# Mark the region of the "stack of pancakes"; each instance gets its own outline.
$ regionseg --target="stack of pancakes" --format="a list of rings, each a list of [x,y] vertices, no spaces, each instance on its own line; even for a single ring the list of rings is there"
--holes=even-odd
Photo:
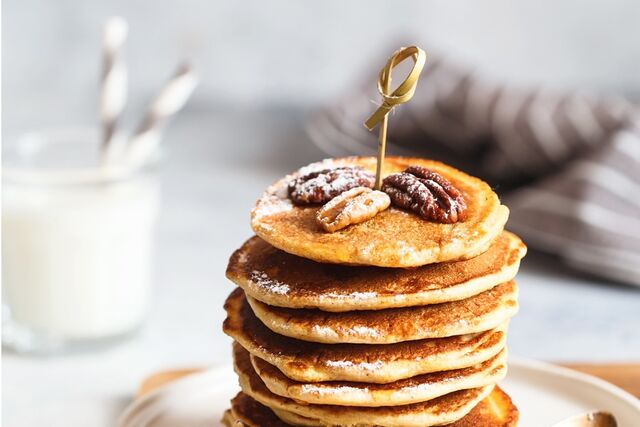
[[[444,176],[464,194],[468,209],[465,220],[450,225],[427,221],[410,212],[391,207],[367,221],[333,233],[323,232],[314,221],[318,205],[298,206],[287,197],[287,184],[298,176],[316,170],[348,165],[375,170],[374,158],[344,158],[315,163],[285,177],[269,187],[252,212],[252,226],[256,234],[231,256],[226,276],[238,286],[227,299],[224,331],[234,339],[233,354],[242,392],[235,397],[223,420],[227,426],[273,427],[288,426],[514,426],[519,414],[508,396],[494,384],[506,376],[506,336],[508,321],[517,311],[517,286],[513,280],[526,249],[518,237],[503,230],[509,212],[486,183],[440,163],[414,158],[387,158],[383,175],[401,171],[412,165],[424,166]]]

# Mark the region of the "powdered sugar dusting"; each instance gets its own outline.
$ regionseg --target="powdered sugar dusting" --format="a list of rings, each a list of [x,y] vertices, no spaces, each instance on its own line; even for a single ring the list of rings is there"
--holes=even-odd
[[[344,361],[346,360],[338,361],[332,361],[330,360],[325,362],[326,365],[330,367],[340,368],[344,369],[345,368],[358,368],[363,369],[369,371],[374,371],[379,369],[385,365],[382,361],[372,362],[374,363],[368,362],[364,362],[354,363],[350,361]]]
[[[258,202],[252,213],[255,220],[258,219],[289,211],[293,209],[293,205],[288,198],[284,198],[274,195],[264,195]]]
[[[401,240],[397,240],[392,242],[395,247],[395,252],[401,260],[412,260],[416,258],[420,251],[414,246],[409,244],[405,241]],[[359,251],[360,255],[364,258],[368,258],[372,254],[376,253],[379,249],[375,242],[372,242],[360,248]]]
[[[374,243],[370,243],[365,246],[360,248],[359,247],[359,252],[363,257],[367,258],[374,252],[376,247]]]
[[[288,196],[288,183],[299,176],[324,169],[350,164],[350,159],[346,158],[338,162],[334,159],[328,158],[321,161],[309,164],[292,173],[287,175],[275,183],[269,186],[257,203],[252,212],[252,216],[254,221],[280,213],[292,210],[294,206]],[[262,228],[267,228],[266,224],[261,224]]]
[[[335,337],[336,335],[335,331],[331,328],[326,326],[316,325],[315,324],[312,328],[313,333],[317,335],[326,336],[331,336]]]
[[[400,257],[404,259],[406,258],[411,259],[415,256],[417,252],[415,247],[406,243],[405,241],[401,240],[396,240],[395,244],[397,248],[397,252],[400,256]]]
[[[320,301],[333,300],[353,300],[362,302],[374,299],[378,297],[378,294],[375,292],[354,292],[347,294],[343,294],[332,292],[328,292],[319,296]]]
[[[338,331],[332,327],[319,325],[314,325],[312,328],[313,333],[320,336],[327,337],[339,338],[341,334],[354,337],[359,337],[376,338],[380,337],[380,332],[374,328],[369,327],[365,326],[355,326],[351,328],[342,328]]]
[[[289,285],[279,281],[272,279],[264,272],[253,270],[250,275],[250,280],[256,284],[257,286],[266,290],[269,292],[281,295],[286,295],[289,293],[290,289]]]
[[[372,173],[359,167],[349,166],[343,166],[313,172],[298,177],[289,182],[288,186],[289,194],[289,198],[296,204],[303,204],[325,203],[350,190],[359,187],[373,187],[375,177]]]
[[[293,178],[297,176],[304,175],[321,170],[334,167],[340,165],[334,159],[330,158],[326,158],[318,162],[312,163],[306,166],[302,167],[297,171],[290,175],[285,178]]]
[[[416,384],[410,384],[412,385],[402,387],[395,391],[391,396],[401,398],[407,393],[422,393],[431,392],[432,390],[436,390],[436,387],[444,385],[448,383],[454,382],[457,378],[445,378],[436,383],[432,383],[428,382]]]
[[[355,327],[351,328],[356,335],[369,337],[372,338],[376,338],[380,336],[380,335],[379,331],[374,328],[372,328],[364,326],[353,326]]]
[[[317,395],[321,396],[324,395],[337,395],[335,396],[344,395],[358,393],[366,393],[369,389],[366,387],[362,388],[358,388],[349,386],[326,386],[306,383],[301,386],[301,390],[303,393]]]

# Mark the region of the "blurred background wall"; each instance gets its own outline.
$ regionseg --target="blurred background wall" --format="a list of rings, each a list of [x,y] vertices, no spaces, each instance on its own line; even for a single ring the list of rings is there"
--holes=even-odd
[[[191,57],[201,70],[203,82],[190,109],[236,105],[241,107],[279,104],[328,102],[371,65],[377,69],[397,45],[418,42],[424,46],[438,49],[492,76],[517,83],[539,82],[554,87],[579,87],[640,97],[640,2],[633,0],[598,1],[510,0],[415,1],[327,0],[319,2],[292,0],[222,0],[140,1],[19,0],[3,3],[3,54],[4,123],[7,133],[45,125],[89,123],[96,117],[97,84],[99,77],[101,26],[106,16],[119,13],[130,22],[127,56],[130,67],[131,109],[141,108],[182,58]]]

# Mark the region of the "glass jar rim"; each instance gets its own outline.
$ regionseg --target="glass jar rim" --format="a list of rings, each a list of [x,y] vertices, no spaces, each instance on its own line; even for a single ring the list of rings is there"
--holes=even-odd
[[[25,164],[20,164],[19,159],[35,158],[51,146],[65,144],[69,145],[80,144],[82,149],[95,149],[96,161],[99,157],[99,129],[88,127],[61,127],[25,132],[14,139],[13,143],[3,147],[3,155],[2,178],[12,183],[50,185],[77,184],[93,184],[110,183],[131,178],[140,172],[140,168],[121,162],[111,162],[97,161],[93,164],[89,164],[77,166],[65,166],[47,167]]]

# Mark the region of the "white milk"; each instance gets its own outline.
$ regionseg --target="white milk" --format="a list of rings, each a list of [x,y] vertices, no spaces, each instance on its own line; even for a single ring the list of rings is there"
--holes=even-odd
[[[28,334],[32,337],[9,337],[9,345],[38,348],[38,339],[58,342],[99,340],[127,334],[139,326],[145,314],[149,297],[153,237],[159,203],[159,187],[155,178],[141,174],[118,179],[79,179],[78,169],[66,168],[63,172],[31,166],[32,175],[22,169],[20,179],[5,176],[3,181],[2,234],[2,269],[5,327]],[[35,172],[39,173],[37,181],[29,179]]]

